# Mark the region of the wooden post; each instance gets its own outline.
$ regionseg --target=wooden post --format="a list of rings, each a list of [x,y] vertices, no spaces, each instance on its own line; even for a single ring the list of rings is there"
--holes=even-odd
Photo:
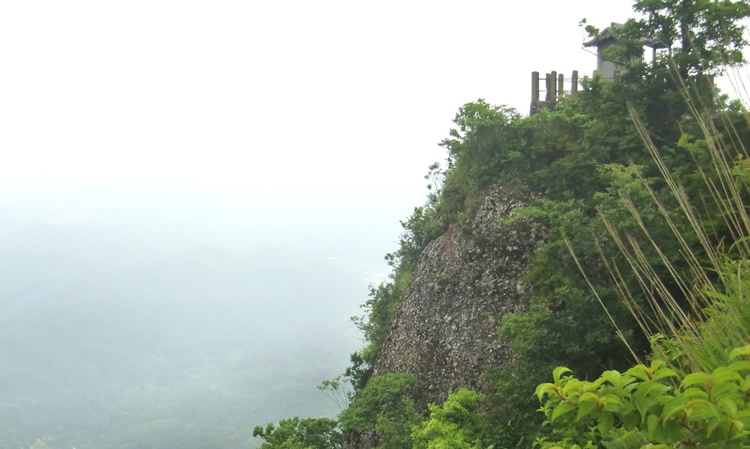
[[[564,74],[560,73],[558,76],[557,92],[557,96],[558,98],[562,98],[564,94]]]
[[[530,115],[534,114],[538,111],[539,101],[539,72],[535,71],[532,74],[532,97],[531,102]]]
[[[571,95],[573,95],[577,94],[578,90],[578,72],[579,71],[575,70],[572,72],[571,85]]]
[[[557,75],[556,70],[552,72],[547,74],[546,77],[546,85],[547,89],[546,96],[546,102],[548,102],[547,106],[551,109],[553,108],[557,97],[557,91],[556,87],[557,81]]]

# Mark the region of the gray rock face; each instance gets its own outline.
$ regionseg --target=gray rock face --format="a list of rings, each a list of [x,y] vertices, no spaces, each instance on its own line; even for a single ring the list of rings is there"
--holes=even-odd
[[[504,314],[522,309],[526,303],[524,283],[520,280],[528,271],[528,258],[536,244],[539,232],[523,220],[508,226],[498,220],[512,217],[514,209],[524,205],[528,199],[504,187],[496,187],[487,195],[472,222],[471,235],[454,227],[426,247],[413,274],[411,284],[399,307],[397,314],[374,367],[374,374],[405,372],[414,374],[424,385],[424,404],[415,404],[424,409],[429,402],[442,403],[451,390],[463,387],[484,391],[488,390],[481,376],[488,368],[500,366],[512,357],[510,347],[498,339],[497,328]]]
[[[403,372],[414,374],[424,387],[419,400],[414,402],[418,409],[426,410],[429,403],[443,403],[450,391],[463,387],[486,393],[490,385],[481,377],[489,368],[498,367],[511,360],[512,354],[508,344],[500,341],[497,330],[503,316],[507,313],[524,310],[527,302],[525,284],[520,279],[528,273],[529,257],[541,235],[540,230],[531,226],[530,219],[519,220],[511,226],[500,223],[500,219],[513,217],[515,209],[527,204],[528,195],[521,195],[508,188],[499,186],[490,191],[473,219],[470,234],[454,226],[426,247],[414,271],[409,288],[402,299],[393,323],[374,366],[374,375]],[[349,435],[344,445],[346,449],[372,449],[381,441],[377,432],[355,432]]]

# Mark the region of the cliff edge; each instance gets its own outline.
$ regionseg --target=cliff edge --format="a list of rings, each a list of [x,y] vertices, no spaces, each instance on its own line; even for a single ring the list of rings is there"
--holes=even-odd
[[[526,218],[509,225],[501,223],[501,219],[512,218],[514,210],[527,204],[529,194],[520,194],[507,187],[497,186],[487,194],[472,220],[470,232],[453,226],[424,249],[414,270],[409,288],[402,299],[391,327],[373,368],[373,375],[402,372],[415,375],[422,388],[415,405],[423,411],[428,403],[442,403],[451,391],[463,387],[483,392],[488,391],[489,383],[481,376],[489,369],[501,366],[513,357],[509,345],[498,338],[497,329],[505,313],[521,311],[526,307],[526,286],[522,279],[529,271],[529,259],[541,234]],[[347,448],[371,448],[377,444],[377,436],[360,434],[349,439]]]

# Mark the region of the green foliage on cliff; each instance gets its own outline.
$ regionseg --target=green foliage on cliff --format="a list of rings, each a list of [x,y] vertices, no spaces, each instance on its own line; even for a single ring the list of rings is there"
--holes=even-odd
[[[476,392],[462,388],[451,394],[442,406],[433,405],[429,406],[430,415],[428,420],[418,426],[413,426],[413,448],[418,449],[436,449],[443,448],[466,449],[477,449],[487,447],[487,436],[488,424],[486,419],[479,411],[484,396]]]
[[[253,436],[265,440],[260,449],[331,449],[340,448],[342,444],[342,434],[337,428],[337,421],[325,418],[310,418],[302,419],[295,417],[291,419],[280,420],[278,426],[268,423],[266,427],[256,426],[253,431]]]
[[[349,407],[340,414],[340,427],[345,432],[377,431],[383,436],[379,447],[387,449],[410,448],[411,427],[421,422],[421,415],[414,410],[413,400],[409,397],[409,393],[414,391],[417,384],[416,378],[412,375],[404,373],[394,373],[375,376],[371,378],[367,385],[359,394]]]
[[[705,298],[733,303],[745,296],[743,288],[732,288],[727,279],[743,277],[749,256],[738,249],[750,227],[741,227],[748,198],[745,145],[750,139],[744,108],[715,93],[710,76],[743,57],[739,20],[750,16],[746,2],[638,1],[635,8],[646,15],[618,29],[626,45],[612,54],[630,68],[620,83],[588,78],[579,94],[564,99],[555,109],[524,118],[513,110],[480,100],[462,106],[454,120],[456,127],[442,143],[448,154],[444,172],[434,164],[426,178],[433,180],[428,202],[405,222],[400,250],[388,257],[394,269],[390,281],[374,289],[359,323],[368,345],[352,357],[353,365],[347,373],[355,385],[355,403],[340,416],[343,433],[376,430],[387,436],[381,447],[488,447],[503,448],[530,447],[535,441],[545,447],[638,447],[646,444],[745,447],[747,363],[731,365],[730,350],[747,342],[719,336],[741,327],[744,315]],[[509,221],[527,217],[545,233],[532,256],[526,312],[507,315],[499,325],[499,337],[512,344],[515,358],[486,374],[495,387],[484,397],[464,389],[451,395],[443,406],[429,406],[430,418],[422,423],[409,401],[392,392],[404,390],[393,384],[380,395],[382,376],[370,379],[371,370],[422,250],[450,226],[471,233],[470,222],[487,190],[497,183],[529,193],[532,201]],[[648,65],[632,59],[646,38],[657,38],[671,47]],[[531,393],[538,384],[549,398],[544,408],[549,421],[564,423],[552,432]],[[570,368],[581,378],[561,377],[564,370],[556,369],[553,384],[544,384],[548,373],[560,365]],[[657,362],[633,366],[633,359],[648,356]],[[687,363],[695,359],[715,361],[711,367]],[[726,267],[716,262],[724,255],[730,259]],[[726,398],[711,391],[718,384]],[[677,429],[675,421],[691,429]]]

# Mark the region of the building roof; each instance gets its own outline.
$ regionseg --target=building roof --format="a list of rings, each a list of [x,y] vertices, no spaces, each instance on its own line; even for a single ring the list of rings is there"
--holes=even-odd
[[[618,41],[619,30],[624,26],[624,24],[612,22],[610,26],[601,31],[597,36],[588,41],[584,42],[584,47],[591,47],[598,46],[602,43],[611,40]],[[639,41],[642,45],[658,49],[659,48],[665,48],[669,47],[656,37],[644,37],[639,39]]]

